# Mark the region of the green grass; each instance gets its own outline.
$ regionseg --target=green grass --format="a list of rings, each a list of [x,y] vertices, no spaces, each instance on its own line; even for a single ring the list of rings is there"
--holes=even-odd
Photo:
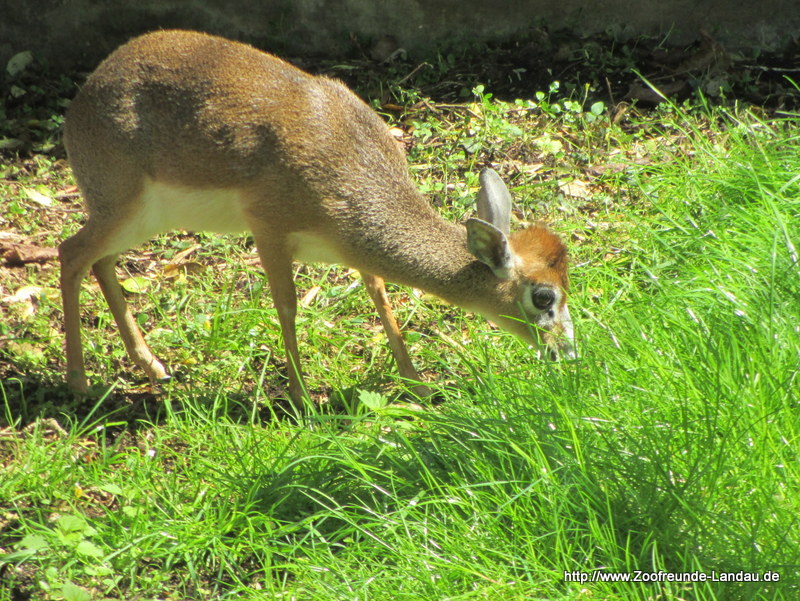
[[[788,601],[800,595],[800,375],[800,142],[795,116],[765,119],[743,110],[665,107],[617,126],[575,106],[556,115],[551,108],[505,104],[483,97],[467,111],[418,116],[411,158],[417,180],[454,220],[468,213],[478,165],[487,160],[537,167],[512,182],[524,218],[545,218],[568,239],[574,255],[572,304],[582,356],[575,362],[549,363],[480,320],[403,290],[393,290],[400,320],[413,328],[411,352],[437,388],[442,402],[424,408],[396,398],[402,390],[361,286],[346,270],[302,269],[300,293],[322,285],[299,319],[309,383],[315,395],[333,400],[299,421],[282,417],[271,401],[282,393],[280,336],[265,286],[247,239],[166,236],[153,247],[159,260],[199,242],[194,260],[206,269],[170,281],[130,260],[125,268],[146,275],[148,291],[132,296],[155,349],[186,373],[134,420],[127,420],[124,391],[138,390],[106,309],[94,288],[85,289],[85,312],[96,319],[85,331],[95,380],[112,373],[121,377],[110,397],[75,408],[56,385],[60,339],[42,333],[58,326],[57,300],[44,296],[35,316],[11,332],[37,349],[20,371],[27,375],[1,383],[7,429],[0,433],[0,601],[12,600],[15,589],[43,599],[529,600]],[[668,582],[665,574],[742,572],[780,574],[779,582]],[[661,574],[662,582],[569,582],[569,574]],[[585,198],[563,196],[565,182],[586,181],[589,165],[622,164],[601,173]],[[32,271],[30,280],[52,288],[53,280]],[[217,269],[220,254],[235,268]],[[58,415],[60,427],[36,414]]]

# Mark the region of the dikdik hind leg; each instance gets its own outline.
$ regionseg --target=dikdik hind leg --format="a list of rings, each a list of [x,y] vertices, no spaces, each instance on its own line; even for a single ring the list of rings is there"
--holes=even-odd
[[[66,343],[67,381],[69,386],[78,391],[85,391],[88,385],[86,377],[81,338],[80,309],[80,292],[81,282],[91,267],[113,314],[129,356],[153,381],[167,378],[167,373],[163,365],[151,352],[125,301],[114,271],[117,254],[109,252],[110,238],[107,228],[101,227],[90,219],[80,231],[60,245],[59,252],[61,267],[61,285]]]
[[[124,298],[123,292],[115,273],[115,266],[118,255],[109,255],[94,263],[92,270],[108,303],[109,307],[116,322],[126,350],[132,361],[143,370],[151,381],[160,381],[169,378],[169,374],[162,363],[156,358],[147,344],[139,327]]]

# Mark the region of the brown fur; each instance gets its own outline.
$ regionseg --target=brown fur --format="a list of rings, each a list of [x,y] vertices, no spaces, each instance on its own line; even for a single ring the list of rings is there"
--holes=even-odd
[[[523,260],[524,265],[523,272],[528,279],[535,282],[559,282],[565,293],[569,288],[567,249],[560,238],[544,226],[537,224],[526,228],[517,232],[511,236],[510,241],[514,250]]]
[[[213,208],[223,219],[238,211],[254,236],[278,310],[288,356],[291,395],[296,400],[304,395],[294,323],[296,303],[292,274],[292,259],[309,251],[294,235],[309,236],[340,261],[363,272],[404,377],[418,380],[387,302],[382,278],[418,287],[505,324],[533,342],[537,338],[503,316],[523,318],[518,305],[530,282],[543,282],[567,289],[566,251],[556,237],[541,226],[521,231],[512,238],[512,248],[522,260],[520,268],[502,281],[467,251],[465,227],[444,221],[418,192],[408,174],[405,157],[379,117],[340,82],[304,73],[279,59],[242,44],[207,35],[182,31],[163,31],[136,38],[112,53],[90,76],[67,112],[64,139],[72,166],[86,202],[89,218],[83,229],[60,246],[69,381],[77,390],[87,386],[81,347],[78,293],[82,277],[92,268],[109,303],[130,356],[153,380],[166,377],[165,367],[149,350],[119,291],[112,267],[118,253],[162,230],[190,224],[156,221],[162,212],[144,215],[145,198],[158,185],[190,200],[207,194],[233,195],[236,204],[225,210],[207,203],[186,214],[192,224]],[[173,201],[169,194],[159,199],[167,216]]]

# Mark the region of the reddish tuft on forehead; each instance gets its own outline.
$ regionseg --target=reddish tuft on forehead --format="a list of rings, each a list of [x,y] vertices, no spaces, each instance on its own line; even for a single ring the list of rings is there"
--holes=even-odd
[[[561,285],[564,290],[568,290],[568,268],[567,249],[558,236],[542,225],[537,224],[515,233],[510,237],[510,242],[513,249],[523,262],[523,271],[526,276],[537,282],[548,282]]]

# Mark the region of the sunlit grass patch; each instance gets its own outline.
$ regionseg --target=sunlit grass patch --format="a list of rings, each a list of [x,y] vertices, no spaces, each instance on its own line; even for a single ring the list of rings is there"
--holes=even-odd
[[[129,393],[77,407],[48,381],[59,379],[58,304],[46,295],[29,317],[2,326],[40,349],[35,370],[18,363],[14,378],[1,382],[3,418],[10,427],[0,431],[0,572],[0,599],[12,599],[11,589],[47,599],[121,598],[398,599],[593,599],[790,601],[800,587],[798,373],[800,362],[800,283],[797,249],[800,238],[800,153],[796,120],[760,118],[744,110],[666,107],[617,125],[586,107],[568,105],[569,120],[533,107],[478,97],[445,119],[413,127],[415,175],[453,219],[467,215],[479,162],[503,169],[523,207],[519,220],[545,218],[568,239],[573,255],[571,305],[579,343],[578,360],[551,363],[484,321],[402,288],[390,288],[415,358],[439,395],[433,402],[404,398],[375,316],[357,276],[341,268],[298,268],[300,342],[313,395],[324,402],[304,417],[288,416],[274,400],[284,394],[282,345],[268,290],[247,237],[168,236],[123,260],[120,272],[148,283],[127,293],[154,346],[182,374],[154,396],[133,374],[98,291],[89,283],[84,290],[90,327],[85,328],[93,373]],[[604,582],[594,574],[779,573],[778,582]],[[24,277],[53,288],[55,272],[43,268]],[[161,266],[188,250],[178,274]],[[37,410],[59,420],[37,419]]]

